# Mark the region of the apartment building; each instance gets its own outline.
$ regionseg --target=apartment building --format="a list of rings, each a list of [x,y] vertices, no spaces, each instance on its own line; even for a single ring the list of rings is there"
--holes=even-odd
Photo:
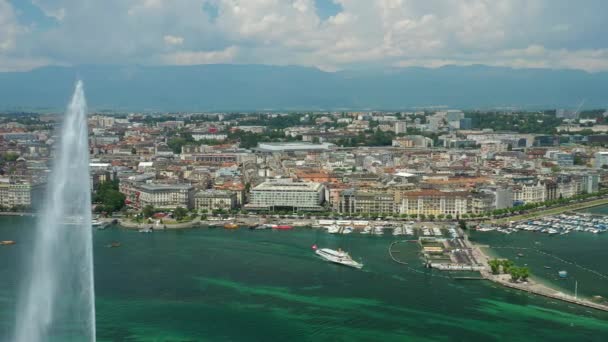
[[[140,184],[129,182],[120,182],[120,190],[126,197],[127,204],[135,208],[141,208],[150,205],[156,208],[173,209],[180,207],[190,209],[193,207],[194,191],[194,187],[188,184]]]
[[[14,182],[7,179],[2,179],[0,182],[0,206],[7,209],[18,207],[28,207],[28,208],[32,206],[32,192],[37,188],[26,182]]]
[[[399,211],[401,214],[416,215],[450,215],[454,217],[470,213],[471,211],[471,194],[467,192],[458,191],[446,192],[432,189],[428,190],[414,191],[404,194]]]
[[[203,190],[195,193],[194,198],[194,208],[197,210],[209,211],[218,210],[228,210],[232,209],[236,207],[237,200],[237,196],[235,192],[224,190]]]
[[[394,200],[394,195],[390,193],[382,191],[375,191],[363,190],[347,189],[340,193],[339,211],[343,213],[350,214],[374,213],[381,214],[393,214],[396,208]]]

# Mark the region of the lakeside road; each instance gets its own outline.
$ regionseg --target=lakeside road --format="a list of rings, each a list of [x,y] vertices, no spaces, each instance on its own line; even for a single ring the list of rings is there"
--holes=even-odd
[[[551,208],[546,209],[520,215],[511,216],[498,219],[490,220],[491,223],[496,224],[503,224],[507,223],[511,221],[518,221],[536,218],[545,216],[552,215],[560,214],[565,212],[578,210],[585,209],[598,206],[608,205],[608,198],[603,198],[590,201],[575,203],[557,207]]]
[[[512,282],[509,274],[493,274],[489,266],[488,262],[490,258],[487,254],[482,251],[482,248],[492,248],[490,247],[477,245],[472,243],[467,240],[469,244],[473,255],[477,261],[483,268],[479,271],[481,276],[486,279],[503,286],[514,289],[545,297],[559,300],[586,307],[608,312],[608,305],[593,302],[589,300],[566,294],[560,291],[530,279],[525,282]]]

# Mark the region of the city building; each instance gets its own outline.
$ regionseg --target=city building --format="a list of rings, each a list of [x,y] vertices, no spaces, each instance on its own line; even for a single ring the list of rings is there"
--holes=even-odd
[[[437,190],[432,190],[428,190],[414,191],[404,194],[399,210],[400,214],[407,214],[411,216],[427,215],[449,215],[454,218],[472,212],[471,208],[471,195],[467,192],[453,191],[449,192],[445,192]]]
[[[327,151],[334,145],[330,143],[319,143],[321,144],[307,143],[288,142],[284,143],[258,143],[256,150],[260,152],[271,153],[280,153],[299,152],[322,151]]]
[[[31,208],[33,205],[33,198],[37,197],[34,192],[43,186],[33,186],[28,182],[23,182],[13,181],[7,178],[0,179],[0,207],[7,210],[19,208]]]
[[[381,191],[374,191],[362,190],[348,189],[340,192],[339,212],[347,214],[386,214],[390,215],[394,214],[396,205],[395,206],[394,195],[390,193]]]
[[[180,207],[190,209],[193,207],[194,187],[188,184],[159,184],[152,183],[138,184],[130,182],[120,182],[120,190],[126,197],[126,201],[129,206],[140,209],[146,206],[150,205],[156,208],[163,209],[173,209]]]
[[[395,134],[402,134],[407,133],[407,123],[404,121],[398,121],[394,122],[394,130]]]
[[[322,204],[324,200],[324,185],[314,182],[294,182],[290,180],[271,180],[261,183],[252,189],[250,201],[245,207],[252,210],[273,210],[281,208],[289,208],[298,211],[307,211],[322,210]]]
[[[227,211],[232,209],[236,207],[237,199],[236,193],[231,191],[223,190],[203,190],[195,193],[194,198],[194,208],[197,210],[201,210],[204,212],[210,212],[214,210],[223,210]]]
[[[602,168],[603,166],[608,165],[608,152],[604,151],[599,152],[595,153],[595,165],[594,163],[595,168]]]

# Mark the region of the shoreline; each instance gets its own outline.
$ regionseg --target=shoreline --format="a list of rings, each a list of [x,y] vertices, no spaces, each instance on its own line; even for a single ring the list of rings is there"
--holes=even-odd
[[[574,211],[575,212],[583,210],[600,206],[608,205],[608,198],[602,198],[589,201],[582,202],[564,205],[564,206],[557,207],[526,214],[510,216],[498,219],[494,219],[490,220],[491,223],[496,224],[500,224],[507,223],[512,221],[516,222],[551,215],[555,215],[570,211]]]
[[[585,297],[575,297],[565,293],[560,290],[555,288],[543,280],[539,281],[534,277],[530,277],[527,282],[521,282],[515,283],[510,280],[510,275],[506,274],[492,274],[487,261],[492,257],[491,252],[485,254],[482,248],[492,249],[488,246],[482,246],[469,242],[473,254],[483,267],[480,273],[481,277],[499,285],[509,288],[518,290],[548,298],[554,299],[602,311],[608,312],[608,305],[594,302]]]

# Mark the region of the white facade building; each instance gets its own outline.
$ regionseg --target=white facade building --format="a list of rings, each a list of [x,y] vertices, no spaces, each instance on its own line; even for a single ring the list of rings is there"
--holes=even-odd
[[[601,168],[603,167],[601,166],[608,165],[608,152],[599,152],[595,153],[595,168]]]
[[[298,210],[322,210],[321,204],[324,202],[324,187],[321,183],[307,182],[295,182],[288,180],[275,180],[273,181],[267,181],[253,188],[251,192],[251,198],[250,203],[246,205],[247,208],[252,209],[266,210],[281,207],[289,207]]]

